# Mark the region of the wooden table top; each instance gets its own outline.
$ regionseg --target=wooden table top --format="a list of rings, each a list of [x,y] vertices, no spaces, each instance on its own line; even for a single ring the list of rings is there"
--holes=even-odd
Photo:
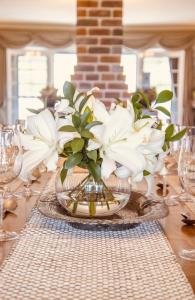
[[[165,218],[159,221],[164,231],[176,256],[178,261],[187,277],[195,293],[195,262],[192,262],[181,259],[178,254],[180,250],[185,249],[190,249],[195,248],[195,226],[184,226],[181,221],[181,212],[189,212],[195,217],[195,203],[186,203],[181,203],[175,206],[169,206],[170,214]],[[28,199],[20,198],[18,200],[18,206],[15,212],[15,215],[11,214],[7,215],[4,221],[4,228],[8,230],[13,230],[19,233],[25,225],[26,220],[29,215],[31,210],[35,204],[38,196],[33,196]],[[9,253],[14,241],[10,242],[0,242],[0,265]],[[41,179],[39,183],[34,183],[32,187],[35,190],[39,190],[43,189],[51,174],[44,174]],[[171,186],[171,189],[174,189],[174,192],[179,192],[180,190],[177,177],[175,176],[168,176],[168,181]],[[23,183],[18,181],[11,185],[13,190],[23,190]]]

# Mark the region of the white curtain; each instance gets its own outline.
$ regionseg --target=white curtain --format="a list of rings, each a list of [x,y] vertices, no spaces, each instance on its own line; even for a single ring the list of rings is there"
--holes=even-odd
[[[44,27],[40,24],[39,26],[35,24],[29,25],[14,24],[10,24],[7,28],[2,28],[2,24],[0,30],[0,105],[1,107],[6,98],[6,49],[9,48],[14,49],[18,48],[22,48],[28,45],[34,45],[46,47],[51,48],[59,48],[66,47],[74,41],[75,32],[75,28],[71,26],[69,27],[61,26],[56,30],[54,25],[44,25]]]

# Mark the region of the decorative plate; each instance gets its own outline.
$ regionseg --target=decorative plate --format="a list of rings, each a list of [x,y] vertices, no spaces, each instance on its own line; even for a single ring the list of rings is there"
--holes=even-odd
[[[38,210],[44,215],[51,218],[64,220],[73,226],[82,229],[107,229],[112,230],[127,229],[135,226],[143,222],[157,220],[166,217],[168,214],[168,208],[165,203],[161,200],[149,200],[141,194],[136,192],[132,192],[130,201],[125,207],[115,214],[111,216],[107,217],[97,218],[88,218],[74,217],[68,214],[68,212],[61,206],[57,200],[55,193],[43,194],[40,199],[38,203]]]

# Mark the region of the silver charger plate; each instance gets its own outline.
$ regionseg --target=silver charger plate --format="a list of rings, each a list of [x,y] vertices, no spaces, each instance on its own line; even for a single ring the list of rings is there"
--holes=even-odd
[[[122,230],[131,228],[143,222],[154,221],[166,217],[168,214],[168,208],[164,201],[160,200],[148,199],[140,193],[132,192],[130,199],[128,203],[125,207],[115,214],[111,216],[107,217],[97,218],[90,218],[74,217],[69,214],[59,203],[56,197],[56,193],[50,193],[42,195],[38,202],[38,210],[44,215],[51,218],[63,220],[73,226],[80,229],[95,230],[107,229],[110,230]]]

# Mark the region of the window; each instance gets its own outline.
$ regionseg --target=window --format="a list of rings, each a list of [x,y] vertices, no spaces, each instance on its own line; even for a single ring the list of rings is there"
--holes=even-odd
[[[170,68],[169,63],[169,59],[167,56],[163,57],[154,56],[152,57],[144,57],[143,64],[143,73],[148,74],[149,76],[149,87],[155,87],[155,88],[158,93],[164,89],[172,89],[172,84]]]
[[[130,93],[137,90],[141,90],[151,95],[153,94],[149,92],[153,89],[158,93],[163,90],[166,89],[172,90],[174,93],[174,99],[170,105],[170,102],[161,104],[172,111],[172,122],[180,122],[182,118],[182,109],[183,85],[184,77],[183,79],[184,69],[184,51],[167,51],[162,48],[156,47],[145,50],[137,51],[125,48],[122,55],[121,61],[126,79]],[[165,115],[159,112],[159,118],[167,119]]]
[[[17,59],[18,67],[18,119],[25,119],[29,114],[28,108],[38,109],[43,107],[43,103],[38,97],[40,91],[43,87],[47,86],[48,78],[47,72],[48,66],[47,56],[43,55],[19,55]]]
[[[172,90],[172,81],[169,60],[168,56],[157,56],[153,55],[155,56],[147,56],[143,58],[143,74],[148,75],[148,88],[154,88],[158,94],[161,90]],[[169,110],[170,112],[171,110],[171,103],[169,102],[165,102],[167,103],[162,103],[161,106],[163,106]],[[166,118],[164,114],[160,112],[158,114],[161,119]]]
[[[8,122],[13,123],[17,119],[26,119],[26,117],[32,114],[27,108],[36,109],[40,109],[44,107],[44,103],[39,99],[40,95],[40,91],[48,86],[54,86],[58,91],[58,96],[63,95],[63,84],[65,80],[71,80],[71,76],[74,72],[74,67],[76,64],[77,60],[73,45],[72,47],[62,50],[53,50],[34,47],[26,48],[18,50],[8,50],[8,70],[10,70],[8,77],[8,100],[7,111],[12,111],[12,115],[8,115]]]
[[[137,54],[130,50],[126,48],[124,48],[121,57],[121,65],[123,66],[123,70],[124,70],[126,84],[128,85],[128,92],[131,93],[136,91],[137,89]]]
[[[63,95],[63,85],[66,80],[69,81],[71,81],[71,74],[74,74],[74,67],[77,63],[77,58],[75,54],[76,53],[55,53],[54,56],[54,86],[58,89],[58,93],[61,95]]]

